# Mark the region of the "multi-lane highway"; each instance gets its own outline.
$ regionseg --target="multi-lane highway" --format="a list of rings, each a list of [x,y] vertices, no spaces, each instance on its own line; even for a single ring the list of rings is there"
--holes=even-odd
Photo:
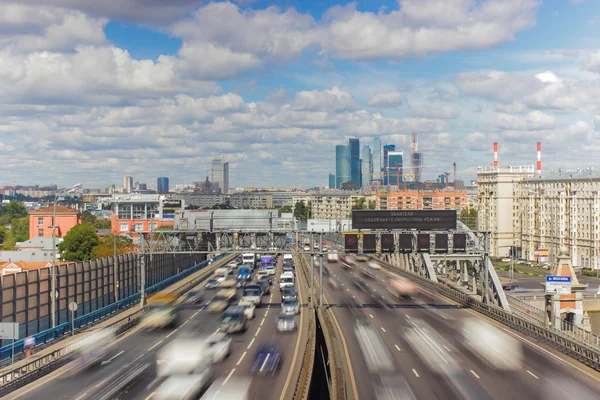
[[[137,327],[116,340],[101,366],[70,377],[68,365],[11,394],[8,399],[70,399],[74,400],[114,398],[111,391],[123,376],[137,369],[144,369],[143,373],[128,387],[126,392],[120,391],[117,398],[151,400],[159,383],[156,377],[156,365],[167,360],[157,360],[157,355],[162,347],[181,335],[211,335],[218,331],[222,318],[221,313],[211,313],[205,308],[217,290],[204,289],[205,283],[201,283],[196,289],[204,290],[204,304],[187,306],[180,311],[180,325],[174,330],[143,331]],[[223,362],[213,365],[215,378],[220,376],[224,378],[223,384],[234,377],[250,377],[254,354],[259,344],[266,341],[279,343],[283,351],[282,364],[278,373],[273,376],[253,378],[249,392],[252,399],[286,399],[292,397],[300,370],[300,366],[307,338],[308,313],[302,307],[298,320],[298,329],[296,333],[280,334],[276,332],[276,321],[281,309],[281,299],[278,284],[278,278],[281,271],[281,260],[279,260],[270,295],[264,296],[262,306],[256,309],[255,317],[248,324],[248,330],[244,333],[232,335],[232,352]],[[303,279],[297,279],[300,304],[306,304],[306,289]],[[256,280],[255,272],[252,280]]]
[[[466,345],[466,337],[471,334],[464,322],[469,319],[482,317],[471,310],[463,309],[437,294],[422,288],[417,296],[401,298],[392,295],[387,289],[388,272],[383,269],[372,269],[364,262],[357,262],[352,270],[346,270],[338,263],[325,263],[330,273],[324,286],[325,302],[330,306],[344,341],[341,347],[345,363],[347,391],[351,398],[367,399],[372,397],[383,376],[403,377],[417,399],[449,399],[453,398],[476,399],[537,399],[572,398],[576,392],[579,399],[595,399],[600,391],[599,375],[586,367],[527,338],[502,327],[500,329],[521,345],[523,358],[513,369],[499,370]],[[393,366],[384,372],[369,368],[355,332],[358,319],[376,332],[387,353],[393,361]],[[371,293],[384,296],[389,309],[378,307]],[[366,291],[355,284],[356,278],[362,278],[367,284]],[[373,278],[365,278],[360,272],[361,268],[373,272]],[[376,340],[369,342],[373,354],[378,354]]]

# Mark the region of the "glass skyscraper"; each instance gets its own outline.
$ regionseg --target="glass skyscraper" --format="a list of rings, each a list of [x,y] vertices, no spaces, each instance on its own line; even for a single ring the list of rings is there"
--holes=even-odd
[[[228,162],[224,162],[224,157],[220,156],[217,156],[213,158],[211,166],[211,177],[212,183],[220,188],[222,194],[227,194],[229,189],[229,166]]]
[[[372,166],[372,155],[370,147],[367,145],[363,145],[361,153],[361,167],[362,185],[365,186],[370,184],[371,180],[372,170],[371,172]]]
[[[355,183],[357,188],[361,188],[361,181],[360,158],[360,143],[359,139],[349,139],[350,155],[350,180]]]
[[[384,185],[388,185],[389,181],[387,173],[388,174],[389,173],[388,168],[388,153],[391,151],[395,151],[395,145],[385,145],[387,146],[383,146],[383,183]]]
[[[157,178],[157,192],[160,194],[164,194],[169,192],[169,178],[167,177],[161,177]]]
[[[372,155],[372,180],[381,180],[382,158],[382,150],[381,141],[379,137],[375,137],[373,140]]]
[[[347,182],[351,180],[351,171],[350,164],[351,160],[350,147],[349,145],[336,145],[336,174],[335,176],[336,188],[341,188],[343,183]]]
[[[336,178],[335,174],[331,174],[330,172],[329,177],[329,188],[332,189],[336,188]]]
[[[388,175],[390,185],[398,185],[403,182],[403,151],[388,151]]]

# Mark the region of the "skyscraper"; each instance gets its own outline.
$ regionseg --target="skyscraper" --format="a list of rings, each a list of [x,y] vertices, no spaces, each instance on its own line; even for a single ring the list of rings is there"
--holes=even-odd
[[[157,178],[157,192],[160,194],[164,194],[169,192],[169,178],[167,177],[161,177]]]
[[[383,175],[383,183],[384,185],[388,185],[389,181],[387,173],[388,174],[389,173],[388,168],[388,153],[391,151],[395,151],[395,145],[385,145],[387,146],[383,146],[383,165],[382,169]]]
[[[336,175],[331,173],[329,175],[329,188],[332,189],[336,188]]]
[[[220,189],[222,194],[227,194],[229,189],[229,166],[228,162],[224,162],[224,156],[215,156],[212,161],[211,168],[211,179],[214,185],[217,185]]]
[[[350,180],[355,183],[357,188],[361,188],[361,181],[360,158],[360,142],[358,138],[353,139],[349,139],[350,153]]]
[[[372,157],[371,148],[367,145],[363,145],[361,153],[361,166],[362,186],[369,185],[371,181]]]
[[[133,177],[129,176],[125,176],[124,178],[123,191],[125,193],[132,193],[133,187],[134,187],[133,182]]]
[[[381,141],[379,137],[375,137],[373,140],[372,155],[373,162],[372,163],[372,174],[373,172],[372,180],[381,180],[382,176],[381,177],[382,161],[382,150]]]
[[[347,182],[351,180],[350,167],[350,145],[336,145],[336,183],[335,188],[342,188],[342,183]]]
[[[390,185],[400,185],[403,181],[403,151],[388,151],[388,175]]]

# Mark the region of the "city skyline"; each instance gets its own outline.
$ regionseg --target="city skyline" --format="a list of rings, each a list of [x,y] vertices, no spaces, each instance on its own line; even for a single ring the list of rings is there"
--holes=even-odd
[[[544,141],[545,169],[573,169],[593,166],[600,126],[599,92],[600,52],[595,38],[600,34],[600,2],[590,1],[555,2],[491,0],[447,3],[446,14],[455,16],[449,21],[434,14],[417,14],[414,0],[386,2],[275,2],[213,2],[187,0],[168,10],[154,2],[141,2],[127,12],[103,3],[93,7],[81,1],[53,0],[50,5],[36,0],[7,0],[0,5],[0,15],[9,16],[0,35],[0,60],[12,72],[0,75],[1,154],[5,163],[0,185],[61,183],[64,187],[80,182],[89,187],[105,187],[131,175],[141,182],[154,182],[158,176],[168,176],[173,184],[197,182],[211,172],[211,154],[223,154],[229,161],[231,185],[327,186],[327,176],[312,171],[335,171],[335,161],[329,149],[354,137],[370,145],[376,136],[404,151],[404,167],[410,166],[411,132],[419,132],[420,150],[426,155],[422,180],[434,179],[457,162],[459,177],[467,181],[476,177],[477,167],[491,165],[491,142],[502,142],[501,164],[535,164],[535,142]],[[372,27],[382,40],[364,41],[353,26]],[[231,26],[214,22],[235,21],[243,41],[230,40]],[[31,25],[24,16],[39,15]],[[564,153],[563,144],[568,139],[571,151]],[[556,25],[569,27],[558,32]]]

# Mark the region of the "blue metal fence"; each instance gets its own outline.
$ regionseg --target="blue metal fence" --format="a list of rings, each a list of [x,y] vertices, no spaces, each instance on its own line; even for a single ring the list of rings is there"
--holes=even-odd
[[[120,310],[123,310],[140,301],[141,294],[138,292],[119,301],[111,304],[102,308],[74,319],[74,326],[75,330],[102,319]],[[149,287],[144,291],[149,295],[158,292],[200,270],[213,262],[223,258],[226,254],[220,254],[210,259],[198,264],[160,282]],[[63,335],[71,333],[72,325],[69,321],[33,335],[35,339],[36,346],[42,346],[54,340]],[[10,359],[12,355],[12,344],[0,348],[0,360]],[[14,355],[19,354],[23,352],[24,338],[14,342]]]

